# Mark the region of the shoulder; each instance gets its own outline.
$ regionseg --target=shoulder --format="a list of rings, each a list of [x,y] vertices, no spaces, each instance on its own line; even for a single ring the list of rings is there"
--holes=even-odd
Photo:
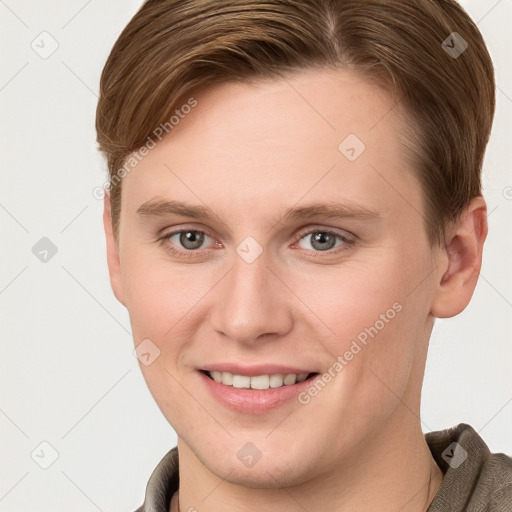
[[[441,486],[428,512],[435,512],[449,510],[457,511],[470,510],[476,512],[508,512],[512,510],[512,458],[502,453],[491,453],[481,436],[469,425],[462,423],[452,428],[426,434],[425,438],[435,460],[445,475]]]
[[[178,450],[175,446],[163,457],[153,471],[147,484],[146,489],[144,503],[134,512],[168,512],[172,496],[178,489],[179,485],[179,477]]]

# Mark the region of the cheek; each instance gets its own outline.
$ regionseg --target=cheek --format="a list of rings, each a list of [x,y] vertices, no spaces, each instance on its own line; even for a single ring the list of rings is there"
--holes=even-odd
[[[166,339],[173,339],[187,324],[190,315],[194,315],[194,307],[200,303],[202,299],[215,282],[215,276],[204,270],[199,273],[197,265],[178,265],[170,263],[164,254],[155,256],[154,251],[140,249],[134,245],[125,251],[127,255],[123,262],[124,267],[123,278],[127,308],[129,312],[135,341],[145,338],[153,338],[162,342]],[[167,349],[167,344],[160,349]]]
[[[321,339],[332,358],[330,365],[323,370],[334,376],[325,386],[311,387],[304,398],[312,422],[327,411],[332,417],[326,436],[338,447],[346,441],[339,439],[338,430],[342,424],[347,435],[345,439],[357,439],[361,433],[382,424],[395,410],[409,383],[416,354],[417,337],[414,331],[418,311],[408,305],[409,279],[393,259],[380,258],[379,265],[369,265],[364,268],[351,268],[347,265],[331,275],[329,279],[308,279],[296,294],[302,297],[308,297],[308,305],[322,321],[317,330],[327,335]]]
[[[159,408],[170,424],[181,434],[182,412],[186,410],[200,419],[204,413],[200,408],[194,411],[195,402],[191,400],[187,385],[183,383],[184,371],[183,358],[190,342],[194,340],[198,323],[197,316],[201,309],[201,299],[206,294],[209,285],[208,281],[193,276],[194,272],[191,266],[184,270],[180,267],[153,261],[144,261],[143,254],[138,255],[134,250],[126,262],[125,278],[127,303],[135,346],[144,341],[149,339],[156,348],[158,355],[150,365],[146,365],[141,361],[140,368],[147,385]]]
[[[392,307],[395,303],[403,301],[406,284],[396,264],[389,258],[387,263],[385,258],[376,255],[375,264],[371,261],[355,261],[329,268],[319,268],[307,273],[289,275],[288,279],[293,283],[292,287],[305,304],[303,317],[311,317],[311,321],[320,322],[317,330],[331,340],[332,348],[341,350],[352,340],[358,337],[363,340],[368,330],[375,331],[375,325],[379,332],[389,330],[389,325],[394,322],[398,306]]]
[[[206,268],[200,269],[200,265],[180,265],[172,264],[164,257],[138,248],[134,245],[126,250],[124,265],[123,283],[126,291],[126,303],[129,313],[134,342],[135,346],[148,339],[154,344],[159,355],[149,366],[139,365],[148,386],[162,412],[172,424],[179,424],[180,418],[173,418],[174,411],[190,409],[189,396],[182,386],[183,378],[188,376],[190,368],[190,347],[196,339],[199,327],[204,323],[206,313],[208,292],[212,290],[219,278],[218,273]],[[197,414],[203,414],[198,409]]]
[[[377,254],[374,261],[360,261],[340,266],[327,274],[322,269],[322,274],[312,275],[305,279],[294,278],[295,289],[315,317],[304,308],[304,317],[311,318],[308,328],[313,324],[316,331],[311,334],[320,339],[332,358],[329,368],[336,375],[334,388],[338,389],[332,396],[334,400],[346,401],[363,407],[384,394],[390,394],[378,379],[379,376],[391,389],[401,393],[408,379],[420,332],[418,328],[418,309],[409,296],[413,271],[405,272],[399,257],[393,254]]]

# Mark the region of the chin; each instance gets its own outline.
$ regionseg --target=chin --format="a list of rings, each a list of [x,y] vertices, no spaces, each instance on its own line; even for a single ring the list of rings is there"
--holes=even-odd
[[[314,462],[309,460],[309,464],[301,453],[287,453],[285,457],[282,453],[273,454],[269,452],[265,454],[251,467],[247,467],[237,458],[228,456],[229,451],[225,451],[221,454],[215,454],[210,451],[206,457],[196,454],[201,463],[211,472],[229,483],[250,488],[271,489],[278,489],[284,487],[290,487],[302,484],[314,476]]]

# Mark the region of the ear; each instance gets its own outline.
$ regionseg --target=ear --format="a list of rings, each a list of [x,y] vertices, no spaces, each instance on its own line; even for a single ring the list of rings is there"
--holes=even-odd
[[[440,318],[446,318],[454,316],[463,311],[469,303],[475,289],[481,268],[483,245],[486,238],[488,229],[487,220],[487,207],[483,198],[479,196],[472,200],[458,220],[450,227],[442,253],[436,289],[430,311],[433,316]]]
[[[126,306],[124,299],[124,291],[122,282],[118,244],[113,231],[110,197],[110,193],[105,193],[104,200],[104,204],[103,221],[106,239],[107,255],[107,260],[111,285],[114,294],[119,301]]]

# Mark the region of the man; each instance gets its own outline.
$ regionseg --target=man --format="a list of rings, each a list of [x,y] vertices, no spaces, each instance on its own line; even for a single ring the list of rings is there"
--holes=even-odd
[[[487,229],[485,202],[481,194],[480,171],[494,112],[493,66],[477,27],[455,1],[225,0],[149,1],[143,5],[117,40],[103,71],[97,117],[98,142],[108,161],[110,181],[104,216],[111,284],[117,299],[127,307],[144,377],[160,409],[178,435],[178,446],[164,457],[149,481],[142,511],[318,510],[441,511],[512,510],[512,458],[491,453],[472,427],[462,424],[447,431],[422,434],[419,414],[421,389],[429,338],[435,319],[455,316],[467,306],[476,286]]]

